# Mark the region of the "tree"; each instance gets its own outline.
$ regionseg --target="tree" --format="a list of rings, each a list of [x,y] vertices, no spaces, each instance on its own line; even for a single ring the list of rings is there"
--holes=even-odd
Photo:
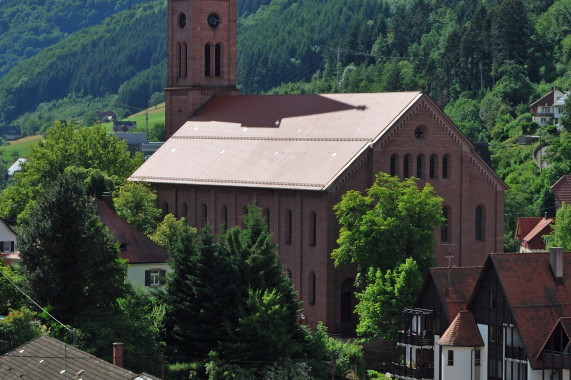
[[[366,336],[372,339],[381,337],[387,341],[395,341],[397,329],[400,325],[402,310],[412,305],[422,284],[423,276],[414,260],[409,257],[405,262],[397,266],[394,270],[389,269],[385,273],[379,269],[370,268],[368,275],[368,284],[363,292],[356,294],[359,301],[356,307],[356,313],[360,315],[357,330],[358,335]]]
[[[130,182],[128,181],[120,188],[117,195],[114,199],[114,204],[116,212],[128,222],[147,235],[154,232],[157,227],[162,211],[155,206],[157,196],[155,192],[150,189],[148,184],[139,182]]]
[[[548,240],[547,247],[561,247],[565,250],[571,250],[571,205],[563,203],[560,209],[557,211],[556,216],[554,223],[552,227],[552,234],[547,236]]]
[[[356,263],[359,271],[360,283],[366,284],[369,268],[379,269],[383,272],[395,268],[409,258],[413,258],[418,265],[420,273],[424,274],[433,263],[433,253],[435,245],[434,227],[442,224],[442,198],[437,196],[432,186],[427,183],[422,190],[418,189],[416,180],[411,178],[402,181],[385,173],[379,173],[373,185],[367,190],[365,195],[358,191],[348,191],[334,208],[341,227],[338,241],[339,247],[333,250],[332,255],[336,265],[343,263]]]
[[[33,147],[21,172],[16,174],[11,185],[0,195],[0,216],[6,219],[15,220],[20,214],[22,218],[26,207],[31,207],[37,197],[69,167],[74,166],[80,168],[92,170],[99,170],[115,182],[123,182],[143,161],[141,154],[131,158],[126,148],[126,144],[107,132],[103,126],[86,127],[58,122],[48,130],[46,137]]]
[[[42,327],[35,318],[36,314],[23,305],[22,307],[16,310],[10,309],[8,314],[5,318],[0,320],[0,355],[12,350],[40,335],[43,331]]]
[[[125,266],[117,257],[118,247],[96,215],[92,198],[86,195],[81,184],[70,175],[64,173],[40,196],[27,217],[23,220],[19,241],[22,268],[36,301],[43,305],[51,307],[52,312],[61,322],[73,325],[78,316],[87,315],[93,310],[110,308],[124,293]]]

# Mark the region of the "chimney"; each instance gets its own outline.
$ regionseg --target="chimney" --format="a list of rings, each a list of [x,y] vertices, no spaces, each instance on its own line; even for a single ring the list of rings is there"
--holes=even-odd
[[[113,343],[113,364],[119,367],[123,368],[123,343]]]
[[[550,267],[556,282],[562,281],[563,275],[563,247],[550,247],[549,254],[549,259]]]

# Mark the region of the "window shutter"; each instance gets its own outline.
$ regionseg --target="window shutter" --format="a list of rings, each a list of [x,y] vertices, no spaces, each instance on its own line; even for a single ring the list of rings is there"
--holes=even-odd
[[[4,252],[4,242],[2,242],[4,241],[0,242],[0,252]]]
[[[145,273],[145,286],[150,286],[150,270],[146,270]]]
[[[166,270],[160,270],[160,281],[161,285],[165,284],[166,283],[165,278],[166,274]]]
[[[13,241],[11,241],[11,252],[14,252],[15,250],[15,242]]]

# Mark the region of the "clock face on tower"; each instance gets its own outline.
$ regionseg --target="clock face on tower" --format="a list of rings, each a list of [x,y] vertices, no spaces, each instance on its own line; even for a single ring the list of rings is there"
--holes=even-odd
[[[178,23],[180,28],[183,29],[186,25],[186,15],[183,13],[182,12],[179,16]]]
[[[215,13],[212,13],[208,16],[207,21],[208,25],[212,28],[214,29],[218,27],[220,24],[220,17],[219,15]]]

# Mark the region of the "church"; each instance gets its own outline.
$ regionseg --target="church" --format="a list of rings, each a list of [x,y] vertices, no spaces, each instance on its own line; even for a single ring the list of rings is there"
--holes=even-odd
[[[168,66],[166,96],[166,143],[131,176],[131,180],[150,183],[157,192],[159,205],[167,213],[186,218],[199,229],[206,221],[221,231],[228,226],[239,225],[247,206],[255,200],[268,223],[279,252],[280,263],[291,279],[304,308],[299,321],[314,326],[321,320],[335,334],[354,332],[355,325],[353,285],[356,268],[348,265],[336,268],[330,256],[340,229],[332,208],[348,190],[364,190],[372,184],[376,174],[382,171],[403,178],[413,176],[419,178],[419,186],[429,182],[443,199],[443,212],[447,222],[445,227],[435,229],[437,244],[435,256],[438,265],[467,266],[482,265],[489,253],[503,251],[503,222],[505,185],[489,166],[489,162],[427,95],[419,92],[349,94],[277,95],[238,95],[236,84],[237,17],[236,0],[168,0]]]

